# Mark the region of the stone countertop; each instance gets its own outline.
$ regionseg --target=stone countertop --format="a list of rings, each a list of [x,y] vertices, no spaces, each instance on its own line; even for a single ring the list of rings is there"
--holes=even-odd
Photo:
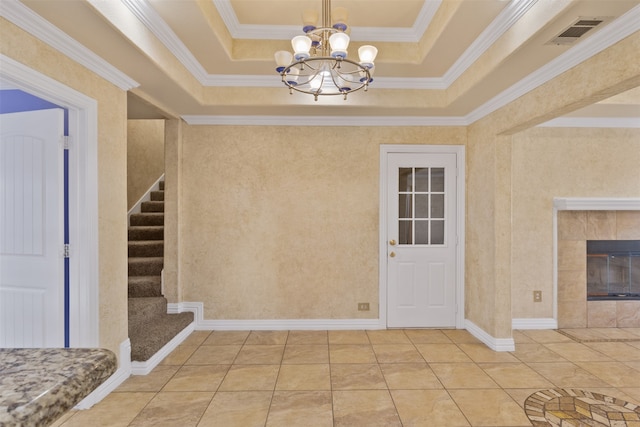
[[[0,426],[45,426],[52,423],[63,414],[77,404],[116,371],[117,360],[113,352],[103,349],[61,348],[40,348],[36,349],[0,349]]]

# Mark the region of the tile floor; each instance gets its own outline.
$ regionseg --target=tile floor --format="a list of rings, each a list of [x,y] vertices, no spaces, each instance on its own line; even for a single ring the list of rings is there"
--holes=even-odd
[[[147,376],[133,376],[90,410],[70,412],[57,421],[56,426],[222,426],[226,427],[275,426],[346,426],[350,427],[399,426],[531,426],[523,408],[526,398],[540,389],[576,388],[615,397],[626,401],[640,403],[640,328],[630,329],[600,329],[558,332],[552,330],[514,331],[516,352],[493,352],[464,330],[302,331],[196,331]],[[602,342],[608,338],[620,341]]]

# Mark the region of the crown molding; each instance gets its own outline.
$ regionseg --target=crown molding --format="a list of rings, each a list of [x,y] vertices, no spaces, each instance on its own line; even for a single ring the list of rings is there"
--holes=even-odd
[[[561,117],[538,125],[537,127],[552,127],[575,128],[640,128],[640,118],[626,117]]]
[[[121,89],[126,91],[139,86],[137,82],[75,40],[17,0],[1,0],[0,9],[0,15],[19,27],[90,70]]]
[[[385,116],[381,117],[363,116],[269,116],[223,116],[201,115],[186,115],[181,117],[188,125],[229,125],[250,126],[254,125],[261,126],[383,126],[466,126],[467,124],[464,118],[458,117],[397,117]]]

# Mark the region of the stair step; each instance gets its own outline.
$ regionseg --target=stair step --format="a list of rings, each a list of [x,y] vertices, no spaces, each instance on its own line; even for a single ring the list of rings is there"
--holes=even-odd
[[[164,191],[165,187],[165,181],[160,181],[159,184],[159,189],[162,191]]]
[[[164,212],[164,201],[146,201],[141,203],[141,210],[143,213],[146,212]]]
[[[130,226],[128,230],[128,240],[133,241],[164,240],[164,226]]]
[[[164,251],[164,240],[151,240],[149,241],[128,241],[128,257],[163,257]]]
[[[128,279],[128,298],[149,297],[161,297],[162,293],[161,276],[130,276]]]
[[[163,257],[135,257],[137,258],[130,257],[128,260],[128,276],[160,276],[163,268]]]
[[[129,323],[138,323],[150,321],[153,321],[167,313],[167,300],[163,297],[137,297],[128,299],[128,315]]]
[[[185,313],[165,314],[150,321],[133,322],[129,321],[129,336],[131,344],[131,360],[140,362],[148,360],[173,338],[193,322],[194,316],[192,312],[183,312]]]
[[[130,226],[164,226],[164,212],[147,212],[145,213],[138,213],[130,215]]]
[[[153,191],[150,193],[150,197],[151,201],[164,201],[164,191]]]

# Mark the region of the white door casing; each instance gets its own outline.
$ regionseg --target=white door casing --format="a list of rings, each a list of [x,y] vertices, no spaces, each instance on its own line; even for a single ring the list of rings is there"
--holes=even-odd
[[[380,319],[385,327],[419,327],[460,328],[464,326],[464,146],[398,146],[381,146],[380,269]]]
[[[61,142],[64,129],[64,114],[62,108],[0,115],[0,325],[0,347],[64,347],[64,273],[62,253],[63,245],[63,167]]]

